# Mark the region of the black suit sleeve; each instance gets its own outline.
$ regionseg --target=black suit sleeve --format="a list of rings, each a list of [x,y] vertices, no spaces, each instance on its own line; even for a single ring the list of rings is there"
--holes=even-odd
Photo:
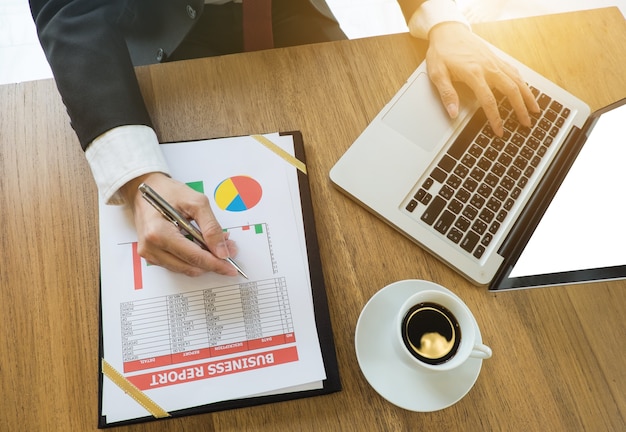
[[[114,127],[131,124],[152,126],[138,84],[124,35],[128,26],[132,24],[133,14],[128,8],[129,1],[123,0],[30,0],[31,9],[41,44],[52,69],[56,84],[65,104],[73,127],[83,148],[101,134]]]

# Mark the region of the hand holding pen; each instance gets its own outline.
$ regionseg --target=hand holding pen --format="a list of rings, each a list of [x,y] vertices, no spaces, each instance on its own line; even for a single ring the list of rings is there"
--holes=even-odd
[[[143,182],[138,188],[144,199],[150,203],[156,210],[160,212],[163,217],[171,222],[178,228],[186,232],[204,249],[209,251],[209,249],[203,238],[202,234],[195,226],[159,195],[149,186]],[[229,257],[222,258],[230,263],[237,271],[239,273],[247,279],[247,276],[235,261]]]
[[[203,194],[195,191],[186,185],[162,173],[154,172],[133,179],[120,189],[122,195],[133,211],[133,215],[138,238],[138,254],[148,262],[166,268],[171,271],[192,276],[198,276],[207,272],[213,272],[224,275],[235,276],[239,273],[236,269],[226,258],[234,258],[237,253],[236,243],[228,238],[228,233],[224,233],[213,213],[207,197]],[[168,219],[167,219],[148,202],[138,188],[141,183],[149,184],[160,193],[162,197],[166,197],[170,205],[177,210],[180,216],[187,220],[194,220],[202,231],[201,237],[208,247],[209,253],[196,241],[190,241],[188,237]]]

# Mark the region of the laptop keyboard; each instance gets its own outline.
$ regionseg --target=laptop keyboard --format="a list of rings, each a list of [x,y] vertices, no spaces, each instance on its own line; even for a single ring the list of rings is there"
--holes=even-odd
[[[497,137],[489,125],[483,110],[478,110],[463,131],[407,204],[406,210],[419,216],[420,220],[477,259],[481,258],[508,215],[569,115],[570,110],[537,89],[530,87],[540,107],[540,113],[531,114],[532,127],[523,127],[517,120],[510,103],[505,97],[499,96],[500,114],[504,122],[504,137]]]

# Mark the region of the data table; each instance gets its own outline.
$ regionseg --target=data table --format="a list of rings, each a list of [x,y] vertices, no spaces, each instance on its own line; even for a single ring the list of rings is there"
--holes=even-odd
[[[120,307],[124,372],[130,372],[253,350],[295,342],[295,337],[286,282],[283,277],[249,282],[122,303]]]

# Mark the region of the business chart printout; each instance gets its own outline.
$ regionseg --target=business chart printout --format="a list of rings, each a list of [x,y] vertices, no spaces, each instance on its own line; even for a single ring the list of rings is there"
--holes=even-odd
[[[250,279],[209,274],[194,278],[174,273],[146,262],[137,252],[137,238],[130,209],[100,204],[102,329],[104,359],[128,381],[167,412],[256,395],[319,388],[326,377],[316,329],[297,172],[289,162],[250,136],[162,145],[172,176],[207,196],[218,221],[238,247],[237,261]],[[110,423],[149,416],[149,412],[105,376],[102,387],[102,414]],[[265,136],[289,154],[294,155],[293,137],[273,134]]]

